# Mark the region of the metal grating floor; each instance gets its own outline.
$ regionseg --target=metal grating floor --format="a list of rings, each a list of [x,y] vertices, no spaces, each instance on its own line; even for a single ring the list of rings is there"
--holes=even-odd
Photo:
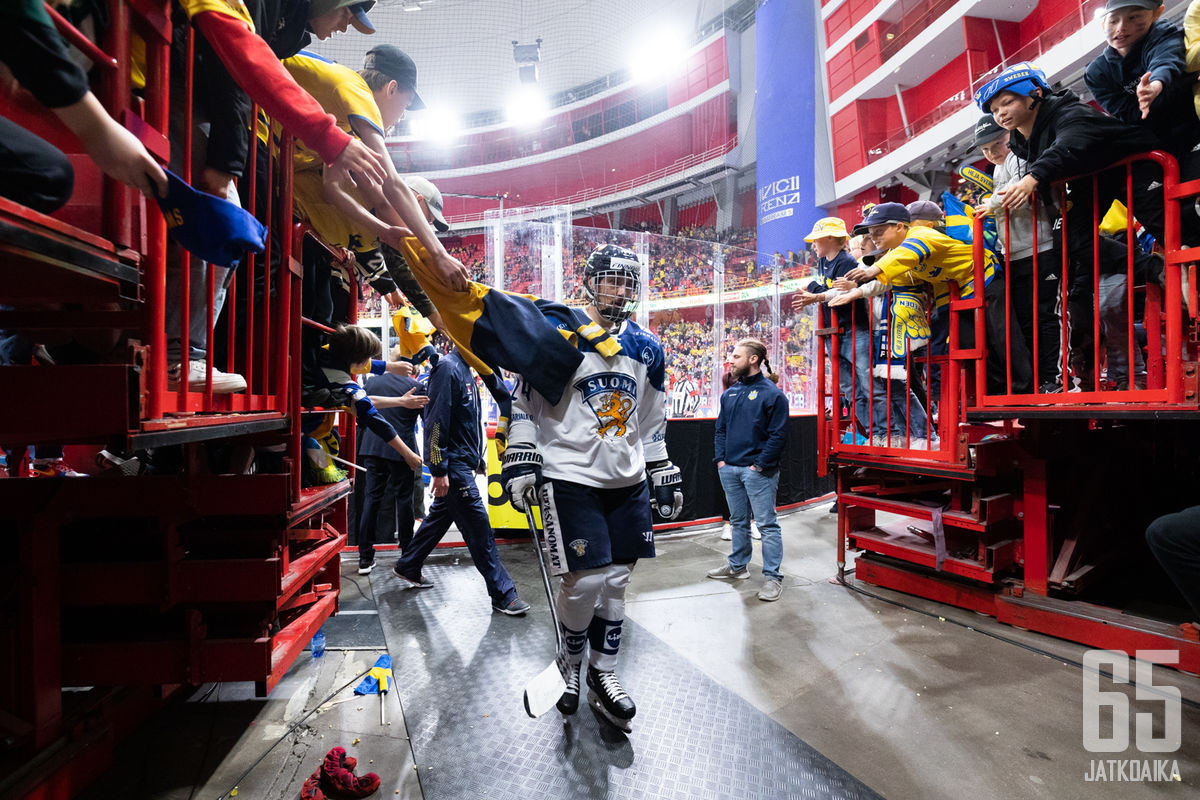
[[[583,704],[577,714],[566,719],[555,711],[535,721],[524,714],[521,697],[524,683],[551,662],[555,642],[533,554],[526,545],[501,548],[501,555],[524,599],[534,606],[527,618],[512,618],[492,613],[483,583],[463,550],[433,554],[423,572],[436,586],[423,590],[402,590],[390,570],[393,559],[381,560],[371,578],[390,652],[425,800],[487,797],[505,800],[541,800],[545,798],[635,798],[783,800],[880,797],[743,699],[713,681],[647,631],[627,619],[619,675],[639,707],[630,736],[608,728]]]

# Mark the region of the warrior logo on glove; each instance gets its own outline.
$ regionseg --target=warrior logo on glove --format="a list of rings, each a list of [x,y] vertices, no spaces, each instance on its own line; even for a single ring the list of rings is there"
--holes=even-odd
[[[663,519],[674,520],[681,513],[683,504],[682,479],[680,470],[668,459],[647,464],[647,473],[651,486],[653,508]]]

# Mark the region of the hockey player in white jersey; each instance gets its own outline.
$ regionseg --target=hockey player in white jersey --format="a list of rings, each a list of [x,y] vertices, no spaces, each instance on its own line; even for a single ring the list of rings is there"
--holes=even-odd
[[[615,726],[628,732],[637,708],[615,674],[624,618],[625,592],[637,559],[655,556],[651,501],[665,519],[678,517],[683,504],[680,471],[669,461],[665,443],[666,409],[664,352],[658,339],[629,319],[639,297],[640,267],[634,252],[606,244],[590,254],[582,283],[590,303],[585,309],[576,309],[578,344],[584,357],[557,405],[552,405],[521,379],[515,387],[513,413],[501,479],[516,507],[524,511],[526,489],[537,486],[551,572],[562,577],[555,602],[572,670],[557,708],[564,714],[575,714],[580,696],[580,667],[586,651],[589,703]]]

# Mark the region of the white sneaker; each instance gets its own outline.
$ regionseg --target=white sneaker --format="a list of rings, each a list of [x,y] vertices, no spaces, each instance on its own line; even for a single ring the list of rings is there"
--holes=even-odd
[[[731,526],[728,522],[723,527],[723,529],[719,539],[726,541],[731,541],[732,537]]]
[[[751,520],[751,538],[754,540],[761,540],[762,536],[755,522]]]
[[[234,373],[225,373],[214,367],[212,371],[212,390],[214,394],[224,394],[241,392],[245,390],[247,386],[245,379],[241,375]],[[206,383],[207,365],[204,360],[190,360],[189,364],[188,377],[188,390],[193,391],[204,391]],[[175,364],[168,370],[168,389],[174,391],[178,389],[181,369],[180,364]]]

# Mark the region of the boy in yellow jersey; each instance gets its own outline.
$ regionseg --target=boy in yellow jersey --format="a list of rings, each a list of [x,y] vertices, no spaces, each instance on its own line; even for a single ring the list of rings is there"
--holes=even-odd
[[[912,227],[908,209],[900,203],[884,203],[873,207],[859,225],[867,229],[876,243],[887,252],[870,267],[858,267],[846,276],[859,282],[876,278],[885,283],[893,283],[909,276],[932,284],[935,296],[945,290],[945,284],[952,280],[958,284],[960,298],[973,298],[976,291],[972,245],[961,242],[931,227]],[[988,342],[988,392],[1004,392],[1006,382],[1004,354],[1006,338],[1004,319],[1004,281],[993,279],[997,265],[994,255],[985,249],[984,284],[985,314]],[[1032,376],[1028,363],[1013,363],[1012,368],[1012,389],[1014,393],[1032,392]],[[960,347],[974,347],[974,331],[968,314],[960,319]],[[854,291],[845,295],[853,299]]]
[[[322,170],[320,159],[308,150],[297,148],[295,159],[295,194],[297,209],[329,243],[365,252],[375,248],[376,239],[399,249],[401,238],[410,230],[430,254],[432,265],[449,287],[463,289],[466,284],[467,269],[444,249],[416,195],[399,176],[384,144],[384,133],[404,118],[406,110],[425,108],[416,90],[417,67],[409,56],[393,45],[378,45],[366,53],[363,70],[356,72],[307,51],[283,61],[288,71],[337,121],[338,126],[359,139],[382,158],[387,175],[381,187],[368,183],[358,183]]]

